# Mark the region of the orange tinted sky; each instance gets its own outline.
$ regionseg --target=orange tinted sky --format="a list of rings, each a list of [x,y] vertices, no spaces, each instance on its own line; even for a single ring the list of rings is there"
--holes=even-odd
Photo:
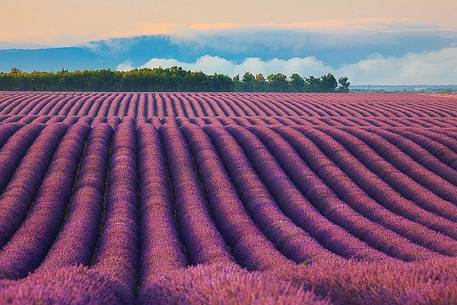
[[[2,0],[0,7],[0,41],[51,44],[61,44],[83,42],[87,40],[131,35],[180,32],[218,28],[253,26],[259,25],[266,26],[324,28],[360,27],[365,24],[404,23],[439,26],[457,29],[457,0],[437,0],[433,1],[417,0],[353,0],[326,2],[297,0],[281,1],[274,0],[252,1],[233,0],[229,1],[189,0],[169,0],[165,1],[149,0],[40,0]]]

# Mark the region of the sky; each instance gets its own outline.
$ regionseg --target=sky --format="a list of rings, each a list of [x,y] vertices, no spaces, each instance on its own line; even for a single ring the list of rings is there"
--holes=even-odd
[[[0,71],[6,71],[13,66],[29,71],[35,70],[82,69],[108,68],[122,70],[145,67],[169,67],[177,65],[191,70],[232,75],[248,72],[268,74],[280,72],[288,74],[317,75],[331,72],[338,76],[348,76],[354,84],[386,84],[390,85],[419,84],[457,84],[457,0],[343,0],[335,1],[277,0],[250,1],[242,0],[221,1],[207,0],[31,0],[0,0]],[[144,38],[139,35],[165,34],[166,39]],[[55,48],[50,50],[35,50],[41,48]],[[72,45],[73,49],[61,48]]]
[[[211,30],[223,28],[264,27],[344,28],[387,23],[397,24],[406,22],[443,28],[457,29],[457,19],[455,15],[457,8],[457,0],[436,0],[432,1],[418,0],[340,0],[336,1],[274,0],[252,1],[237,0],[225,1],[201,0],[127,0],[16,0],[1,0],[0,21],[0,41],[46,45],[60,45],[80,43],[89,40],[157,33],[182,33],[194,30]]]

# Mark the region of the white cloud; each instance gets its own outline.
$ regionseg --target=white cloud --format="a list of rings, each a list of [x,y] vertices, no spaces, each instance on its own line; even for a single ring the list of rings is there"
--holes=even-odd
[[[175,59],[169,59],[153,58],[139,68],[153,68],[158,67],[167,68],[175,66],[183,67],[185,69],[195,71],[202,71],[209,74],[216,73],[223,73],[232,76],[239,74],[244,74],[245,72],[260,73],[267,75],[273,73],[281,72],[286,74],[299,73],[306,73],[311,75],[332,71],[331,67],[327,66],[321,61],[314,57],[298,58],[292,58],[287,60],[275,59],[264,61],[258,58],[247,58],[239,64],[217,56],[212,56],[206,55],[199,58],[192,63],[181,62]],[[132,69],[131,63],[127,61],[117,66],[117,70],[126,71]]]
[[[150,68],[159,67],[167,68],[168,67],[179,66],[192,71],[202,71],[206,73],[222,73],[232,76],[246,72],[269,74],[281,72],[287,74],[298,73],[303,76],[314,75],[320,75],[331,72],[337,76],[348,76],[352,84],[412,85],[426,84],[430,85],[439,84],[457,84],[457,48],[452,47],[430,52],[418,54],[412,53],[399,57],[384,57],[380,55],[373,55],[356,63],[348,64],[336,69],[314,57],[292,58],[287,60],[279,59],[273,59],[264,61],[258,58],[246,58],[242,63],[236,63],[220,57],[205,55],[190,63],[182,62],[175,59],[169,59],[153,58],[142,66]],[[131,63],[127,62],[118,66],[118,70],[128,70],[132,68]]]
[[[336,71],[349,76],[353,83],[362,84],[383,84],[387,85],[406,84],[414,85],[421,84],[427,84],[431,85],[438,84],[457,84],[457,48],[453,47],[419,54],[411,53],[405,55],[401,57],[387,57],[378,56],[359,61],[358,63],[346,65]]]
[[[116,70],[119,71],[129,71],[133,69],[134,69],[134,68],[131,61],[126,61],[122,63],[117,66]]]

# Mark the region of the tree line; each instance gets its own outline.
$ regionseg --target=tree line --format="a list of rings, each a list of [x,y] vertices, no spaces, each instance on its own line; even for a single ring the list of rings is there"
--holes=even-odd
[[[247,91],[306,92],[349,92],[350,84],[347,77],[343,77],[338,80],[330,73],[319,77],[312,76],[305,78],[295,73],[288,78],[285,74],[279,73],[269,75],[265,78],[262,74],[255,75],[248,72],[241,77],[238,75],[232,78],[223,74],[206,74],[202,72],[189,71],[179,67],[171,68],[145,68],[128,71],[98,70],[69,71],[63,70],[56,72],[24,72],[15,68],[8,72],[0,72],[0,90],[66,91],[190,91],[225,92],[236,91]]]
[[[292,74],[289,79],[282,73],[271,74],[266,78],[260,73],[254,76],[251,72],[246,72],[241,79],[238,75],[233,78],[234,87],[234,91],[266,91],[289,92],[349,92],[350,83],[347,77],[342,77],[337,80],[331,73],[319,77],[309,76],[307,79],[302,77],[296,73]]]

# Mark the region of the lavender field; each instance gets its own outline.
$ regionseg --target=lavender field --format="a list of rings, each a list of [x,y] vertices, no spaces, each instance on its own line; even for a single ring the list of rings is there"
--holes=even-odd
[[[0,92],[0,304],[237,304],[457,304],[457,96],[411,94],[203,93],[93,93],[71,92]]]

